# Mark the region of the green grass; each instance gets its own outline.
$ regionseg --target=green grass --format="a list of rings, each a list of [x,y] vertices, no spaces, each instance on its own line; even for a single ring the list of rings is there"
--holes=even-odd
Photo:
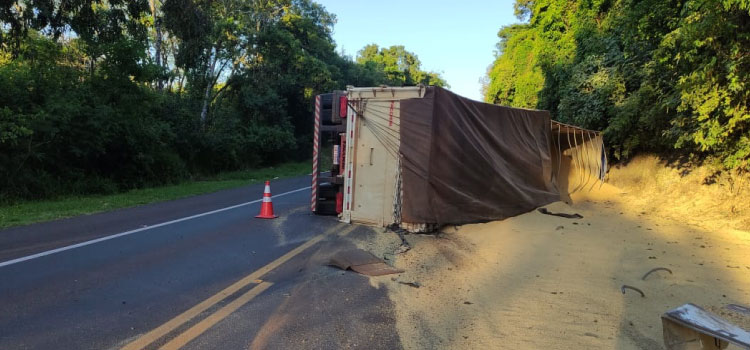
[[[16,226],[105,211],[151,203],[170,200],[253,184],[276,178],[291,177],[310,173],[311,162],[306,161],[295,163],[287,163],[274,167],[259,169],[221,173],[209,179],[197,181],[190,181],[175,185],[132,190],[127,192],[109,195],[73,196],[51,200],[31,201],[16,203],[12,205],[0,206],[0,228]]]

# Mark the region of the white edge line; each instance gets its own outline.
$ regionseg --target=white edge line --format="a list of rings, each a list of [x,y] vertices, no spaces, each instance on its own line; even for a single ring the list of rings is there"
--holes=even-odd
[[[184,221],[238,208],[244,206],[261,202],[262,199],[255,200],[215,210],[177,219],[145,227],[95,239],[78,243],[46,251],[31,255],[2,262],[0,262],[0,267],[11,265],[49,255],[105,241],[136,233]],[[272,196],[272,197],[280,197],[309,189],[312,187],[310,186],[305,187]]]

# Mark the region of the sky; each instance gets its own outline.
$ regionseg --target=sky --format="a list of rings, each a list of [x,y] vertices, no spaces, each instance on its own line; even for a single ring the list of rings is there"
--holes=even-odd
[[[447,81],[451,91],[476,100],[482,100],[480,79],[485,76],[488,66],[492,64],[498,40],[497,33],[502,26],[518,22],[513,13],[513,0],[431,0],[381,0],[375,1],[353,0],[315,0],[337,17],[333,35],[338,51],[353,57],[367,44],[375,43],[381,46],[404,45],[407,50],[416,54],[422,64],[423,70],[440,72]]]

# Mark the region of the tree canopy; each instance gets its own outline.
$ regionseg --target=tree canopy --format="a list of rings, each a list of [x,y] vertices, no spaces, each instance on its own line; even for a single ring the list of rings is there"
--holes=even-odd
[[[404,46],[399,45],[395,45],[388,48],[381,48],[375,44],[371,44],[366,46],[358,52],[356,61],[362,65],[374,67],[376,71],[382,71],[385,75],[385,79],[388,85],[397,86],[405,86],[421,84],[448,87],[447,83],[438,73],[423,71],[421,68],[421,62],[415,54],[406,50]]]
[[[484,89],[486,101],[514,106],[549,109],[559,121],[602,130],[616,157],[626,158],[639,151],[659,152],[665,154],[690,154],[705,159],[714,159],[727,169],[750,170],[750,54],[750,3],[742,0],[516,0],[516,16],[527,23],[508,26],[500,30],[496,58],[488,72],[488,82]]]
[[[312,151],[312,96],[350,85],[368,86],[377,85],[446,84],[438,74],[422,72],[415,55],[400,47],[399,53],[410,60],[403,73],[410,78],[396,81],[389,66],[374,62],[357,62],[336,52],[332,32],[337,17],[312,0],[0,0],[0,203],[25,198],[43,198],[72,193],[104,193],[173,182],[206,174],[308,158]]]

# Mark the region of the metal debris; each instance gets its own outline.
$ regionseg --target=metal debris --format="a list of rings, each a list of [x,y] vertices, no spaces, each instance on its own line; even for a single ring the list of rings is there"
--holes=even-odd
[[[645,273],[641,279],[644,280],[652,273],[656,271],[660,271],[661,270],[669,272],[669,274],[672,274],[672,271],[668,268],[662,267],[659,267],[652,269],[646,273]]]
[[[364,275],[373,276],[377,276],[404,272],[404,270],[398,269],[388,265],[381,259],[369,252],[359,249],[340,250],[332,256],[328,265],[336,266],[343,270],[347,270],[349,269]]]
[[[725,306],[727,309],[738,312],[748,315],[750,315],[750,307],[736,304],[729,304]]]
[[[547,210],[547,208],[538,208],[537,211],[541,212],[539,213],[550,215],[562,217],[572,219],[578,219],[583,218],[583,216],[577,213],[572,214],[562,213],[554,213]]]
[[[622,285],[621,290],[622,294],[625,294],[625,290],[628,289],[634,290],[635,291],[641,294],[641,297],[645,297],[645,293],[641,290],[635,287],[634,287],[627,285]]]
[[[422,285],[418,282],[414,281],[415,282],[410,282],[398,281],[398,283],[410,286],[416,288],[420,288],[421,286]]]

